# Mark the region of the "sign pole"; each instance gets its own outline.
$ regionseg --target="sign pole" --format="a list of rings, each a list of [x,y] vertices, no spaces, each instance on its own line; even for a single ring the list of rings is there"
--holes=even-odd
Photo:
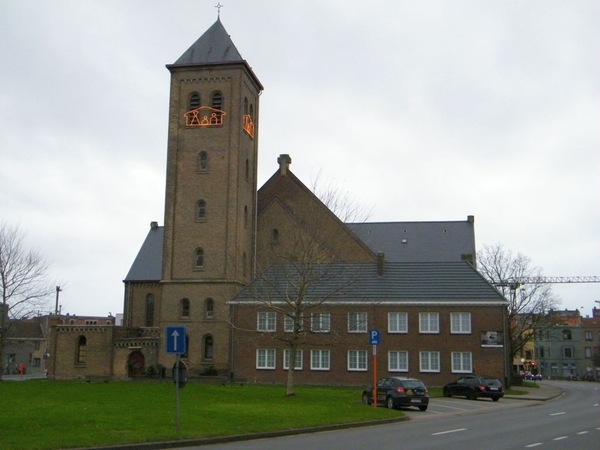
[[[377,408],[377,346],[373,344],[373,402],[374,408]]]
[[[180,354],[178,353],[176,354],[175,375],[175,379],[176,401],[176,406],[175,421],[176,433],[179,433],[180,426],[179,415],[180,411],[179,388],[180,358]]]

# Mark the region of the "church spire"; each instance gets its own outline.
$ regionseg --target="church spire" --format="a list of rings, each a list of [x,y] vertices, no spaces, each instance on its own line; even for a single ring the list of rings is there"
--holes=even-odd
[[[216,22],[178,59],[174,65],[215,63],[243,61],[243,58],[233,43],[229,35],[222,24],[219,17]]]

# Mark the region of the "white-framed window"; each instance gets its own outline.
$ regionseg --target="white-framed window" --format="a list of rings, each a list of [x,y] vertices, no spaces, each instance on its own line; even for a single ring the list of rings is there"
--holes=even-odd
[[[420,351],[420,372],[440,372],[440,353],[436,351]]]
[[[435,333],[433,334],[439,333],[439,313],[419,313],[419,332],[422,333]]]
[[[401,312],[389,312],[388,315],[388,333],[408,333],[408,314]]]
[[[451,313],[451,334],[471,334],[471,313]]]
[[[294,370],[298,371],[303,369],[303,353],[302,349],[296,349],[295,362],[296,360]],[[283,358],[283,370],[289,370],[290,366],[289,361],[290,363],[290,349],[284,349]]]
[[[367,333],[367,313],[363,313],[349,312],[348,315],[348,332],[353,333]]]
[[[275,349],[256,349],[256,369],[275,369]]]
[[[276,312],[257,312],[257,331],[268,332],[272,332],[276,331]]]
[[[311,331],[318,333],[324,333],[330,331],[330,313],[316,313],[311,315]]]
[[[393,372],[408,372],[409,367],[408,364],[408,351],[388,351],[388,371]]]
[[[348,371],[367,371],[367,350],[348,350]]]
[[[452,369],[452,373],[472,373],[472,352],[452,352],[451,354],[452,362],[451,360]]]
[[[330,350],[318,349],[316,350],[311,350],[311,370],[322,370],[320,371],[330,370]]]
[[[284,317],[284,332],[289,333],[293,332],[294,330],[294,313],[290,313],[290,315],[286,314]],[[303,328],[301,323],[300,325],[302,329]],[[300,320],[302,321],[302,315]]]

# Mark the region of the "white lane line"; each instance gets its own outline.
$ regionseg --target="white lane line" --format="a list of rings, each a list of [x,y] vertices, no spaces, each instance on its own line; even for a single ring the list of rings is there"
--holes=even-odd
[[[580,431],[582,432],[578,432],[577,435],[582,435],[587,434],[590,432],[588,431]]]
[[[530,448],[540,446],[544,444],[540,442],[531,444],[525,446],[525,448]]]
[[[561,436],[553,439],[554,441],[558,441],[566,439],[568,439],[568,436]]]
[[[432,436],[442,435],[452,433],[464,431],[466,431],[466,428],[463,428],[459,429],[449,430],[441,432],[433,433]]]
[[[551,416],[555,416],[562,415],[566,414],[566,412],[559,412],[555,413],[549,414]]]

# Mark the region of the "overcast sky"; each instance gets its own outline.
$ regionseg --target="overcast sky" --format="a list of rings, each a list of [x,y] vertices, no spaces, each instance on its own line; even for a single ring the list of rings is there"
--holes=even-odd
[[[288,152],[293,159],[291,170],[310,187],[317,176],[336,185],[371,212],[369,221],[432,221],[463,220],[474,214],[477,246],[498,244],[526,255],[549,276],[600,276],[600,1],[488,1],[320,0],[274,1],[222,0],[221,20],[242,56],[248,61],[266,89],[261,96],[259,135],[259,187],[275,172],[277,155]],[[52,260],[52,275],[64,288],[60,298],[63,314],[104,315],[123,311],[123,281],[154,220],[163,225],[169,82],[167,68],[217,19],[216,1],[84,0],[0,0],[0,222],[18,225],[28,244]],[[556,285],[552,289],[562,300],[562,308],[580,308],[585,316],[600,299],[600,284]]]

